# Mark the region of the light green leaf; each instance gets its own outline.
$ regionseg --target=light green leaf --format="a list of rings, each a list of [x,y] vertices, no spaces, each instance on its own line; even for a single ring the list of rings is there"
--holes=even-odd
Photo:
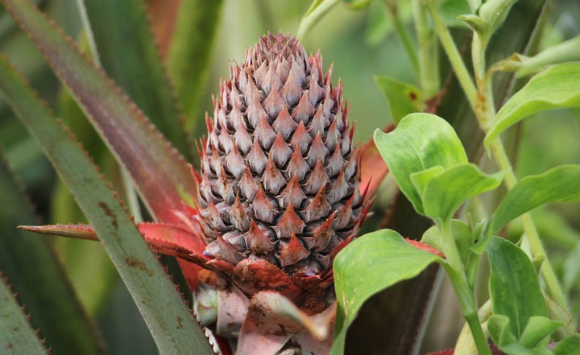
[[[495,212],[490,219],[487,234],[491,235],[497,232],[511,220],[539,206],[547,203],[558,202],[576,201],[580,200],[580,165],[563,165],[552,169],[542,174],[532,176],[528,176],[520,180],[507,194],[503,199]]]
[[[207,82],[210,71],[211,58],[222,9],[223,0],[186,0],[180,2],[180,8],[175,25],[175,32],[171,41],[167,60],[168,70],[175,84],[180,101],[186,115],[186,124],[187,130],[192,132],[195,137],[200,137],[205,129],[205,121],[200,113],[200,108],[203,97],[206,93]]]
[[[46,153],[61,177],[67,184],[85,214],[92,225],[143,316],[161,353],[187,353],[214,354],[204,334],[163,269],[125,210],[79,146],[58,124],[48,108],[41,102],[6,60],[3,57],[0,61],[0,88],[16,113]]]
[[[531,316],[523,332],[519,341],[522,345],[528,348],[532,348],[538,346],[544,346],[547,344],[539,344],[544,340],[556,330],[564,325],[563,323],[556,321],[546,317],[540,316]]]
[[[431,218],[443,221],[449,220],[458,208],[468,199],[487,191],[494,189],[501,183],[503,174],[487,175],[483,173],[474,164],[464,163],[450,167],[433,177],[428,183],[422,196],[422,201],[425,214]]]
[[[548,48],[532,57],[528,57],[517,54],[515,59],[519,61],[518,68],[516,72],[516,77],[522,77],[533,74],[549,65],[551,65],[574,61],[580,61],[580,35],[554,46],[548,47]]]
[[[375,76],[375,82],[387,100],[390,116],[394,123],[398,124],[402,118],[411,113],[423,111],[424,107],[424,103],[422,100],[422,94],[419,88],[413,85],[402,82],[391,78]]]
[[[434,166],[434,167],[421,171],[414,173],[410,175],[411,181],[416,190],[422,199],[425,190],[427,186],[431,179],[445,170],[442,166]]]
[[[508,14],[512,6],[517,0],[487,0],[481,6],[478,11],[478,15],[483,19],[485,23],[485,27],[482,34],[488,40],[491,36],[504,21]]]
[[[424,213],[421,197],[415,188],[411,180],[411,174],[437,166],[448,167],[467,162],[466,154],[460,141],[452,127],[443,119],[435,115],[424,113],[414,113],[403,118],[395,130],[387,134],[379,130],[375,131],[374,137],[375,143],[381,155],[387,164],[400,189],[411,202],[418,212]]]
[[[338,254],[334,262],[335,287],[337,294],[338,306],[335,330],[335,340],[331,354],[342,354],[346,332],[348,327],[356,317],[364,302],[373,295],[401,281],[415,277],[429,265],[434,262],[443,261],[439,257],[411,246],[397,233],[391,230],[383,230],[367,234],[354,241]]]
[[[487,326],[489,331],[490,336],[496,345],[500,347],[504,347],[507,345],[517,343],[517,339],[513,332],[511,327],[510,320],[507,316],[499,314],[492,314],[488,320]]]
[[[489,258],[491,273],[489,284],[493,313],[507,316],[510,321],[510,330],[517,338],[521,337],[531,316],[540,316],[547,317],[548,313],[545,301],[539,285],[538,277],[532,264],[525,252],[511,242],[494,236],[488,246],[487,250]]]
[[[488,145],[493,140],[502,132],[512,125],[518,122],[522,119],[534,113],[551,109],[557,108],[580,107],[580,62],[571,62],[557,65],[533,77],[523,88],[510,98],[497,114],[495,119],[485,138],[485,144]]]
[[[0,349],[2,349],[2,354],[8,355],[31,354],[29,355],[44,354],[49,354],[41,342],[40,338],[36,335],[34,330],[27,320],[26,316],[17,302],[10,289],[4,280],[0,271],[0,320]]]
[[[26,305],[28,311],[31,315],[31,323],[42,330],[42,335],[51,349],[58,354],[96,354],[104,352],[104,344],[96,333],[95,326],[87,317],[73,290],[49,241],[25,231],[16,229],[17,225],[38,224],[38,219],[32,211],[29,201],[21,187],[12,177],[9,166],[5,162],[0,151],[0,206],[11,206],[7,208],[0,208],[0,268],[11,281],[14,292],[19,293],[19,301]],[[1,344],[0,349],[4,349]]]
[[[580,334],[573,334],[560,341],[554,349],[553,351],[554,355],[580,355]]]

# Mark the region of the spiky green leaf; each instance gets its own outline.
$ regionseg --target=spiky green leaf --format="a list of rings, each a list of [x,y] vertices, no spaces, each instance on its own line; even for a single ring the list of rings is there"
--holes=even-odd
[[[184,160],[158,132],[138,108],[115,85],[103,72],[98,70],[78,49],[70,38],[66,36],[40,12],[26,1],[2,0],[13,17],[33,40],[55,72],[66,85],[118,158],[128,170],[145,202],[156,217],[164,222],[179,223],[179,219],[174,212],[185,212],[182,194],[195,194],[196,185]]]
[[[124,209],[83,151],[69,134],[59,126],[49,110],[34,94],[4,57],[0,62],[0,88],[18,115],[41,146],[55,167],[62,179],[67,183],[79,205],[95,229],[101,241],[140,310],[160,351],[164,353],[186,353],[213,354],[204,334],[149,247]],[[24,12],[31,10],[24,8]]]

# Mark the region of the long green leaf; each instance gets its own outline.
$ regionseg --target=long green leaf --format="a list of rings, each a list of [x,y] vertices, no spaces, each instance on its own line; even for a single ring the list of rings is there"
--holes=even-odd
[[[508,100],[498,113],[485,139],[486,146],[502,132],[512,125],[518,122],[522,119],[534,113],[556,108],[580,107],[580,62],[571,62],[557,65],[535,76],[519,91]]]
[[[9,12],[33,40],[57,74],[66,85],[118,158],[126,167],[149,208],[158,219],[167,222],[180,223],[180,219],[175,215],[175,211],[184,211],[183,194],[195,194],[196,184],[183,159],[155,129],[139,109],[100,71],[84,56],[78,50],[70,38],[64,36],[62,32],[27,1],[2,0]]]
[[[523,333],[530,317],[535,316],[548,317],[548,312],[534,267],[524,251],[505,239],[494,237],[488,246],[487,250],[489,258],[491,271],[490,282],[490,291],[493,313],[507,316],[510,321],[511,332],[519,339]]]
[[[420,195],[412,183],[411,174],[437,166],[445,168],[458,164],[467,163],[467,157],[462,145],[454,130],[445,120],[432,114],[420,113],[414,113],[403,118],[395,130],[387,134],[379,130],[375,130],[374,139],[380,153],[401,190],[413,204],[416,210],[423,214],[424,210]]]
[[[26,200],[22,189],[12,178],[9,167],[0,156],[0,206],[11,206],[7,208],[0,208],[0,268],[11,281],[15,292],[20,295],[20,299],[26,306],[31,315],[32,324],[42,330],[42,336],[46,339],[48,347],[59,354],[95,354],[104,352],[104,347],[92,323],[87,317],[69,284],[51,246],[44,239],[25,231],[16,229],[17,225],[37,223],[37,219]]]
[[[183,154],[190,153],[186,148],[184,126],[176,95],[163,65],[152,34],[145,10],[143,0],[125,0],[120,2],[116,0],[108,0],[92,1],[83,0],[84,8],[88,19],[87,30],[95,44],[94,51],[100,63],[107,73],[123,90],[142,111],[173,144]],[[162,256],[161,262],[168,267],[170,273],[179,285],[182,292],[186,295],[190,294],[188,286],[175,258]],[[162,210],[162,218],[169,214]]]
[[[162,63],[147,18],[142,0],[108,0],[92,1],[82,0],[86,11],[91,36],[96,46],[95,50],[102,66],[108,74],[139,107],[145,114],[182,154],[186,154],[185,135],[182,129],[182,122],[176,99]]]
[[[554,355],[580,355],[580,334],[574,334],[567,337],[558,343],[558,345],[554,349]]]
[[[36,335],[34,330],[28,322],[26,317],[8,286],[4,281],[2,273],[0,272],[0,347],[2,354],[10,355],[27,354],[33,355],[40,354],[47,354],[47,352],[38,336]]]
[[[580,200],[580,165],[564,165],[552,169],[542,174],[526,177],[520,180],[508,193],[503,199],[494,214],[490,219],[489,234],[493,234],[497,232],[511,220],[543,204],[557,202],[563,202],[576,201]]]
[[[198,131],[205,123],[200,114],[200,107],[209,74],[210,60],[219,22],[223,0],[182,0],[181,2],[174,35],[170,45],[168,57],[168,67],[171,77],[175,83],[182,107],[186,115],[186,128],[194,133],[199,133]]]
[[[432,263],[441,259],[437,256],[415,248],[409,245],[397,232],[390,230],[381,230],[361,237],[353,242],[336,257],[334,264],[335,285],[339,307],[338,306],[335,330],[335,339],[331,354],[343,354],[347,327],[353,322],[364,302],[377,293],[400,281],[412,278],[416,276]]]
[[[14,70],[6,60],[2,59],[0,63],[0,87],[13,108],[43,149],[75,197],[79,205],[96,231],[102,243],[130,292],[144,318],[161,353],[189,353],[212,354],[212,351],[201,329],[193,317],[147,244],[120,203],[76,142],[59,126],[50,112],[26,85],[24,81]]]

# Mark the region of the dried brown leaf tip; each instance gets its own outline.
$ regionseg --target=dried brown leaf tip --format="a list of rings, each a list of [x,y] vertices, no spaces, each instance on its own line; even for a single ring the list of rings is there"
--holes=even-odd
[[[209,138],[203,147],[200,195],[201,215],[205,220],[204,236],[209,243],[204,254],[235,266],[242,258],[245,265],[254,263],[258,266],[276,267],[294,279],[301,277],[321,279],[329,273],[336,248],[357,231],[366,210],[367,199],[362,198],[358,189],[360,184],[359,154],[354,146],[352,137],[354,129],[347,120],[348,111],[342,97],[342,85],[333,88],[330,70],[324,75],[321,54],[309,56],[296,38],[279,33],[264,36],[246,52],[245,63],[231,65],[231,79],[221,82],[221,92],[214,104],[214,118],[208,120]],[[252,292],[279,286],[262,279],[259,287],[239,287]]]

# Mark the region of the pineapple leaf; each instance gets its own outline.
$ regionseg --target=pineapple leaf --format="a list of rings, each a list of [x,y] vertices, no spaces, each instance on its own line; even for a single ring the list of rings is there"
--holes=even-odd
[[[557,108],[580,107],[580,62],[571,62],[557,65],[533,77],[524,87],[508,100],[498,113],[485,139],[486,146],[501,133],[509,127],[534,113]]]
[[[123,207],[75,140],[55,120],[48,108],[34,94],[5,58],[0,63],[0,88],[18,115],[41,146],[62,178],[67,184],[85,214],[94,227],[102,243],[126,285],[150,330],[161,353],[185,353],[214,354],[204,334],[161,266]]]
[[[184,160],[158,132],[138,108],[115,85],[105,74],[94,66],[78,49],[70,38],[66,36],[40,12],[26,1],[2,0],[11,14],[32,39],[51,65],[56,73],[69,89],[117,157],[126,167],[150,210],[159,220],[170,223],[180,223],[175,213],[186,211],[179,191],[185,191],[194,195],[197,187]]]
[[[178,226],[154,223],[138,223],[137,227],[145,239],[155,251],[163,254],[190,259],[190,256],[201,254],[205,248],[205,244],[199,242],[200,239],[193,236],[190,231],[184,229]],[[98,237],[95,231],[90,225],[78,224],[76,225],[58,225],[36,226],[20,226],[19,228],[24,230],[49,235],[56,235],[71,238],[98,241]]]
[[[0,323],[0,348],[3,354],[29,354],[31,355],[48,353],[43,344],[28,321],[22,309],[16,300],[10,288],[6,283],[0,271],[0,319],[3,319]]]
[[[199,137],[198,130],[205,129],[205,122],[201,119],[200,108],[209,74],[210,61],[218,26],[223,0],[190,0],[181,2],[179,12],[175,26],[175,32],[171,42],[167,59],[169,72],[175,84],[180,101],[186,116],[186,129]]]
[[[51,245],[46,240],[42,240],[28,232],[16,229],[15,225],[37,222],[37,218],[32,211],[20,185],[12,177],[9,167],[0,156],[0,206],[11,206],[0,210],[0,267],[11,280],[14,289],[31,314],[31,322],[42,330],[42,334],[46,339],[48,347],[60,354],[96,354],[104,352],[104,347],[92,323],[87,317],[68,282]],[[41,264],[43,270],[38,270]]]
[[[357,315],[364,302],[377,293],[401,281],[413,278],[434,262],[443,261],[440,257],[425,251],[415,248],[406,242],[397,232],[390,230],[382,230],[373,233],[367,234],[354,241],[346,248],[337,255],[334,264],[335,286],[339,306],[338,306],[335,330],[335,341],[332,348],[331,355],[343,354],[346,331]]]
[[[186,154],[185,136],[181,124],[181,115],[172,86],[166,73],[154,40],[142,0],[127,0],[119,2],[115,0],[89,1],[83,1],[88,21],[85,25],[95,46],[93,50],[101,65],[109,75],[156,126],[173,144],[182,154]]]

